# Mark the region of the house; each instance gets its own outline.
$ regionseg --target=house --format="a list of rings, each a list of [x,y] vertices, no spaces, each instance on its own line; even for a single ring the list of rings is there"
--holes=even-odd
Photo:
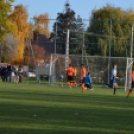
[[[45,52],[45,57],[47,57],[51,55],[52,52],[53,54],[55,49],[55,45],[52,41],[51,43],[51,40],[50,40],[43,35],[41,34],[38,33],[40,32],[33,31],[33,40],[31,41],[31,45],[38,45],[40,47],[44,48]],[[56,45],[56,53],[61,53],[61,51]]]

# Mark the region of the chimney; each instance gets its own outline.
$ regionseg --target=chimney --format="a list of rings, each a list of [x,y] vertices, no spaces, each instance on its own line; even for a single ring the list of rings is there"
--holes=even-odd
[[[33,39],[34,41],[38,41],[38,34],[40,34],[36,31],[33,31]]]

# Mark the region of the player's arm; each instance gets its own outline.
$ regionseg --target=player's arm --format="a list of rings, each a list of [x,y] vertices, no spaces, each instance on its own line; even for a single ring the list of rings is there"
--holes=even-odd
[[[86,76],[86,70],[84,70],[84,76]]]
[[[90,79],[90,84],[93,85],[91,76],[89,79]]]
[[[117,79],[119,79],[119,77],[115,76],[114,72],[113,71],[113,76]]]

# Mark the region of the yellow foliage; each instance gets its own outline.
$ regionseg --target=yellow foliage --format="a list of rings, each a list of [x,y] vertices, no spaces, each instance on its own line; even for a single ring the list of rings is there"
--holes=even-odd
[[[49,24],[50,23],[49,19],[49,15],[46,13],[47,14],[42,14],[38,16],[34,16],[35,21],[36,19],[35,29],[33,30],[40,32],[38,33],[42,34],[48,38],[50,37]]]
[[[20,64],[22,64],[24,59],[24,54],[25,44],[25,40],[27,37],[28,39],[30,34],[29,28],[30,30],[30,26],[27,21],[28,20],[28,16],[29,16],[27,11],[27,7],[25,7],[22,5],[17,5],[19,6],[15,6],[13,13],[10,16],[11,20],[15,29],[15,34],[19,40],[18,55],[16,59],[15,58],[15,63]]]

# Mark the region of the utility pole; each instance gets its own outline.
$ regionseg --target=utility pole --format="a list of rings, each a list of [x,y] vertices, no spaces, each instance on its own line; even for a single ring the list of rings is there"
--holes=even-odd
[[[131,24],[129,24],[131,28],[131,33],[130,46],[130,58],[133,58],[133,25]]]
[[[82,64],[83,62],[84,50],[85,38],[84,31],[83,33],[83,39],[82,52]]]
[[[110,70],[111,56],[111,46],[112,32],[112,20],[110,20],[110,27],[109,40],[109,55],[108,68],[108,85],[110,82]]]
[[[57,33],[57,18],[56,20],[56,29],[55,40],[55,44],[54,49],[55,57],[56,59],[56,45]]]
[[[128,25],[131,27],[131,32],[130,45],[130,59],[128,63],[128,66],[130,66],[129,71],[128,81],[131,81],[132,67],[133,58],[132,60],[133,56],[133,25],[131,24]],[[130,82],[128,86],[131,87],[131,83]]]
[[[71,30],[67,29],[66,38],[66,43],[65,56],[65,72],[67,68],[68,67],[69,53],[69,35],[70,31]]]

